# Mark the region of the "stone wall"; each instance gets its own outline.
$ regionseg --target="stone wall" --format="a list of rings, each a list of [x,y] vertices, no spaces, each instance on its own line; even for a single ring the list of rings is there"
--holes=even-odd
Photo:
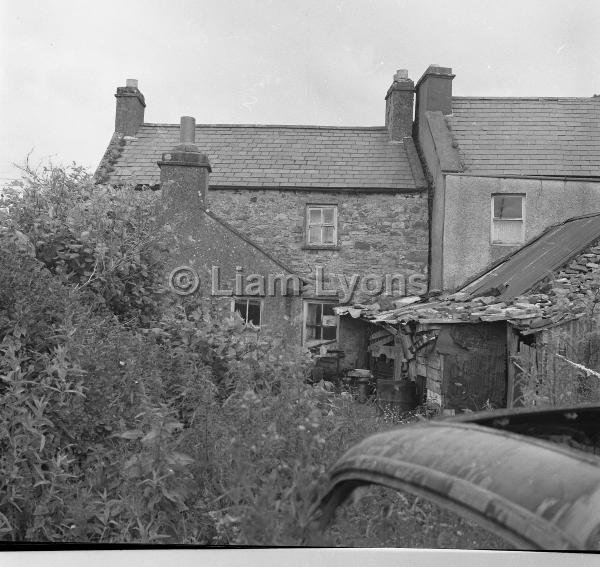
[[[177,213],[169,209],[167,220],[172,229],[169,255],[166,267],[166,276],[181,266],[190,266],[199,277],[199,286],[195,293],[202,301],[217,307],[225,314],[230,313],[235,287],[236,267],[241,266],[246,274],[260,274],[267,278],[269,274],[289,274],[286,270],[254,246],[243,239],[217,219],[201,210]],[[299,296],[283,296],[278,293],[273,296],[260,297],[263,302],[261,326],[260,334],[264,337],[269,337],[274,347],[291,352],[298,352],[301,347],[302,317],[302,302]],[[230,295],[213,295],[213,283],[212,270],[213,266],[219,267],[219,280],[217,288],[221,290],[233,290]],[[248,282],[244,280],[244,289]]]
[[[306,276],[312,273],[316,265],[322,265],[326,274],[344,274],[349,279],[351,274],[365,274],[427,273],[428,247],[428,225],[427,192],[405,193],[359,193],[337,192],[253,190],[249,189],[235,190],[210,189],[208,205],[210,209],[267,250],[297,273]],[[307,204],[332,204],[338,207],[338,241],[336,249],[310,249],[306,247],[305,228],[306,208]]]

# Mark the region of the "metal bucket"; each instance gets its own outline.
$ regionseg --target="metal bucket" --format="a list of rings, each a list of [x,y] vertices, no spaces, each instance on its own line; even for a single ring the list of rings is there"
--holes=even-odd
[[[377,382],[377,399],[378,405],[385,414],[391,417],[397,417],[403,413],[417,407],[417,395],[415,382],[408,380],[391,380],[379,379]]]
[[[357,401],[360,403],[366,403],[371,392],[372,388],[371,377],[367,376],[357,377]]]

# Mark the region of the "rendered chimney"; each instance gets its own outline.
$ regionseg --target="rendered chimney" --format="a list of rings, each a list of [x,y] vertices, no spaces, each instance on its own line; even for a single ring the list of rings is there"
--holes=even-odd
[[[401,141],[403,137],[408,137],[412,136],[413,113],[414,89],[414,82],[408,78],[408,70],[401,69],[397,71],[393,78],[392,84],[389,88],[385,97],[386,103],[386,125],[390,140]]]
[[[158,163],[161,171],[160,178],[164,198],[169,201],[169,206],[182,210],[192,210],[198,207],[206,208],[206,204],[209,182],[209,174],[212,170],[208,158],[195,144],[195,119],[191,117],[181,117],[179,135],[181,142],[170,151],[162,154],[162,158]]]
[[[127,79],[125,87],[118,87],[115,95],[116,99],[115,131],[126,136],[135,136],[140,126],[144,120],[145,100],[143,95],[138,88],[138,81],[135,79]]]
[[[455,76],[452,72],[452,68],[442,67],[436,64],[431,64],[417,83],[416,88],[416,118],[417,130],[424,119],[426,111],[441,111],[444,115],[448,115],[452,114],[452,80]]]

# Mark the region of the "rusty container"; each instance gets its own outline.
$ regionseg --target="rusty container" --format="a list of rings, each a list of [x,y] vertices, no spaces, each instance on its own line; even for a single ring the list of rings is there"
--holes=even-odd
[[[355,369],[349,371],[343,380],[344,388],[352,394],[358,401],[362,403],[366,402],[371,392],[373,377],[370,371],[365,369]]]
[[[379,406],[384,412],[389,411],[395,414],[405,412],[413,409],[417,407],[417,394],[415,382],[408,380],[393,380],[379,379],[377,382],[377,401]]]
[[[360,403],[366,403],[371,392],[371,376],[362,376],[357,378],[357,401]]]

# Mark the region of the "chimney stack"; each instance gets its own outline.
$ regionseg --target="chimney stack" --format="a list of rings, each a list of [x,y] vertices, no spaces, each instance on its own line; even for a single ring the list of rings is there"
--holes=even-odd
[[[116,101],[115,131],[126,136],[135,136],[144,119],[145,102],[143,94],[138,90],[138,81],[135,79],[127,79],[125,87],[118,87],[115,95]]]
[[[180,117],[180,144],[195,144],[195,118],[186,116]]]
[[[452,80],[455,76],[452,72],[452,68],[442,67],[436,64],[431,64],[417,83],[416,88],[416,121],[417,131],[425,116],[425,112],[430,111],[441,111],[443,115],[448,115],[452,114]]]
[[[198,208],[206,208],[206,204],[209,182],[209,174],[212,170],[208,158],[195,144],[195,118],[185,116],[180,118],[180,129],[179,133],[180,143],[170,151],[162,154],[162,158],[159,162],[161,188],[163,192],[163,198],[169,201],[169,206],[183,211],[189,211]]]
[[[397,141],[401,141],[403,137],[412,137],[412,132],[413,116],[414,82],[408,78],[408,70],[401,69],[397,71],[393,78],[392,84],[388,90],[385,98],[386,102],[386,125],[390,140]]]

